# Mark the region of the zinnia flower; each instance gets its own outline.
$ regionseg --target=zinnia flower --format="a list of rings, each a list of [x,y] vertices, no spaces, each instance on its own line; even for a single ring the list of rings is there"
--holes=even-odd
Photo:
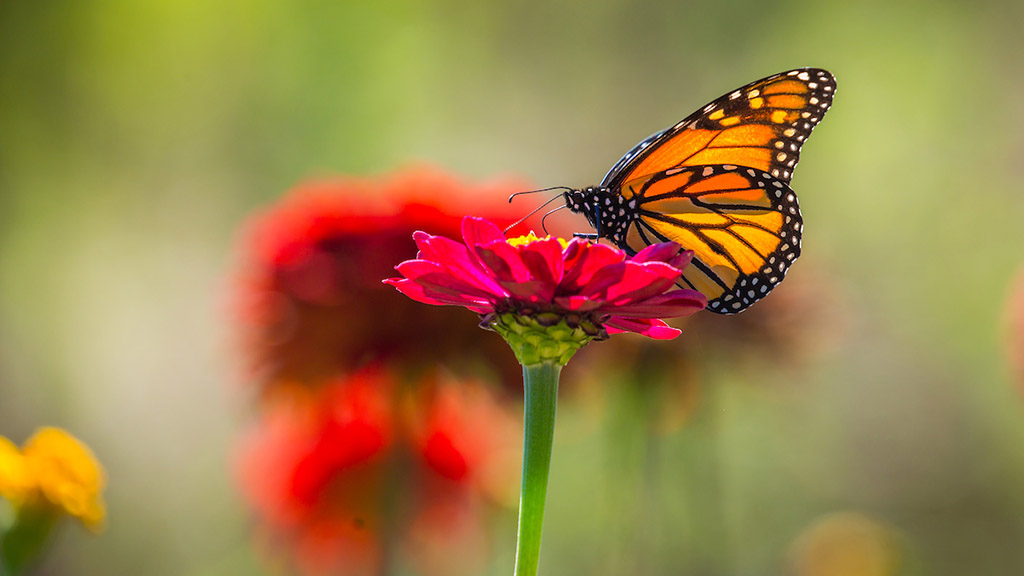
[[[524,411],[524,449],[515,576],[536,576],[539,564],[540,542],[554,431],[559,373],[574,353],[589,342],[619,332],[634,332],[658,339],[672,339],[681,332],[669,326],[660,318],[690,315],[706,306],[706,298],[695,290],[673,289],[692,255],[673,242],[649,246],[629,259],[624,251],[575,238],[568,241],[531,235],[507,240],[496,225],[481,218],[466,217],[462,224],[463,243],[418,231],[414,236],[419,249],[418,259],[401,262],[396,268],[404,277],[385,280],[411,299],[428,304],[462,306],[483,316],[482,325],[499,332],[510,345],[523,368],[525,398]]]
[[[674,339],[681,331],[667,325],[661,318],[686,316],[705,308],[706,298],[694,290],[672,289],[693,254],[671,242],[649,246],[630,259],[621,250],[575,238],[569,241],[532,236],[507,240],[496,225],[481,218],[467,217],[462,224],[463,244],[445,237],[418,232],[414,235],[419,251],[418,259],[402,262],[396,269],[405,277],[385,280],[410,298],[427,304],[463,306],[483,316],[485,324],[507,336],[529,338],[530,323],[547,329],[563,321],[570,330],[581,330],[587,337],[600,339],[617,332],[633,332],[657,339]],[[511,317],[527,320],[527,324],[512,322]]]

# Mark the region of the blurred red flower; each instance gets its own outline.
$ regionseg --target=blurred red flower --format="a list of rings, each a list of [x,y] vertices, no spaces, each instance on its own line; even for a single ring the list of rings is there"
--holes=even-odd
[[[267,406],[262,419],[252,431],[240,451],[239,474],[244,493],[257,514],[268,550],[285,552],[286,563],[309,575],[331,574],[371,576],[388,572],[388,562],[410,563],[418,574],[480,574],[486,561],[485,512],[513,488],[507,481],[515,479],[517,426],[479,383],[451,380],[433,374],[413,387],[402,387],[392,371],[375,365],[314,390],[307,388]]]
[[[505,228],[524,212],[505,201],[511,193],[527,189],[525,183],[509,179],[472,185],[433,168],[415,167],[382,178],[340,178],[299,184],[284,200],[251,220],[243,236],[241,269],[235,300],[242,351],[257,380],[264,384],[295,382],[320,385],[367,362],[398,357],[409,368],[433,366],[439,362],[457,371],[483,357],[508,382],[519,382],[519,367],[500,341],[482,337],[475,319],[417,305],[381,283],[397,263],[415,256],[416,248],[411,238],[415,230],[429,230],[442,234],[458,234],[464,213],[483,214]]]

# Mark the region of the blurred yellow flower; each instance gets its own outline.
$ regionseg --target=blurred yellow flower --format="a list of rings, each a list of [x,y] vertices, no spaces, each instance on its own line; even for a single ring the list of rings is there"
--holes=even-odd
[[[51,508],[77,518],[90,530],[100,531],[105,517],[105,507],[101,494],[105,484],[103,469],[87,446],[60,428],[45,427],[38,430],[20,450],[8,439],[0,437],[0,495],[10,501],[16,508],[27,507]]]
[[[4,437],[0,437],[0,495],[12,501],[22,500],[27,493],[31,491],[33,484],[31,475],[27,468],[24,457],[16,445]]]

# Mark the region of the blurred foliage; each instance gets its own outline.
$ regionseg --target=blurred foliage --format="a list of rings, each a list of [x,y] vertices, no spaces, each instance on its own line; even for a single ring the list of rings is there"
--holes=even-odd
[[[546,185],[592,185],[631,144],[738,85],[793,66],[822,66],[837,74],[839,88],[834,107],[806,147],[794,182],[806,222],[803,257],[777,295],[804,275],[827,276],[847,311],[838,343],[792,367],[765,360],[740,370],[727,352],[695,357],[700,393],[686,425],[655,433],[647,429],[643,382],[567,385],[556,440],[542,570],[550,574],[801,574],[829,562],[799,561],[833,513],[861,514],[877,542],[899,542],[880,565],[901,574],[1024,573],[1024,470],[1022,400],[1011,382],[1003,342],[1009,283],[1024,259],[1024,200],[1016,174],[1024,151],[1024,81],[1018,73],[1024,5],[995,1],[820,3],[807,0],[668,3],[602,2],[362,2],[15,0],[0,3],[0,435],[23,438],[39,425],[67,426],[93,447],[109,472],[109,531],[98,540],[60,537],[46,573],[253,574],[261,571],[228,470],[242,391],[225,333],[225,283],[239,222],[304,177],[337,173],[375,173],[421,158],[473,177],[512,172]],[[497,553],[491,573],[508,573],[512,550]],[[514,517],[503,528],[511,548]],[[814,324],[830,340],[830,325]]]

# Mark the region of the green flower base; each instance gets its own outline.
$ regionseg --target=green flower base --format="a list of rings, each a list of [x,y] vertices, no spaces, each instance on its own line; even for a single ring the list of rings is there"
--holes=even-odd
[[[492,314],[485,317],[481,323],[483,327],[496,331],[508,342],[521,365],[528,366],[551,361],[563,367],[578,350],[591,341],[608,338],[605,330],[589,320],[578,315],[566,315],[549,312],[533,314],[511,313]]]

